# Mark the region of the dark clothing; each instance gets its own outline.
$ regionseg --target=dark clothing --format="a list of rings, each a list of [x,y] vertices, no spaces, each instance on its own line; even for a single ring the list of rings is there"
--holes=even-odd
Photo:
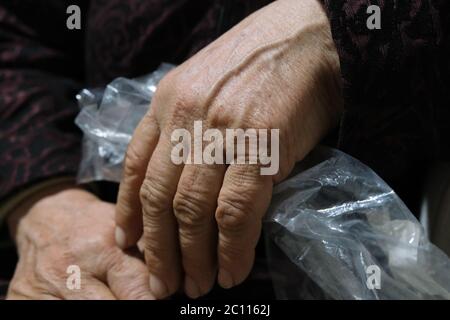
[[[342,119],[338,144],[341,149],[359,159],[376,171],[381,177],[387,181],[407,204],[414,214],[418,214],[422,191],[421,186],[424,175],[431,161],[450,160],[450,1],[378,1],[324,0],[330,18],[334,40],[337,46],[341,62],[341,71],[344,81],[344,96],[347,111]],[[366,10],[369,3],[374,4],[383,4],[381,12],[382,21],[380,30],[369,31],[366,26]]]
[[[154,0],[150,1],[98,0],[85,1],[45,0],[2,0],[0,4],[0,200],[28,185],[57,175],[75,175],[80,158],[81,134],[72,123],[78,110],[73,97],[81,87],[102,86],[118,76],[134,77],[153,71],[162,61],[179,64],[250,13],[271,1],[267,0]],[[369,165],[389,183],[412,208],[417,204],[423,172],[431,161],[450,158],[450,144],[448,140],[450,113],[450,77],[449,0],[382,1],[378,0],[322,0],[330,18],[333,35],[340,57],[346,109],[339,128],[337,146]],[[72,4],[79,4],[82,12],[82,30],[68,30],[66,26],[66,8]],[[366,26],[368,4],[381,5],[382,30],[368,30]]]

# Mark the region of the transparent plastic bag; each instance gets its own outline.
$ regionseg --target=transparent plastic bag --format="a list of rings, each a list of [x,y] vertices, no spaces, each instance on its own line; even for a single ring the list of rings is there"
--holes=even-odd
[[[76,96],[81,110],[75,121],[84,134],[83,143],[83,156],[78,173],[77,182],[83,183],[100,180],[119,182],[122,174],[122,167],[127,146],[137,125],[149,108],[150,103],[158,83],[174,66],[164,63],[154,72],[146,76],[137,79],[117,78],[108,85],[105,90],[99,89],[84,89]]]
[[[428,241],[420,224],[391,188],[369,168],[353,158],[337,150],[319,147],[302,164],[303,168],[297,168],[300,172],[275,187],[272,202],[265,220],[265,230],[269,264],[277,297],[283,299],[450,299],[450,260],[445,254]]]

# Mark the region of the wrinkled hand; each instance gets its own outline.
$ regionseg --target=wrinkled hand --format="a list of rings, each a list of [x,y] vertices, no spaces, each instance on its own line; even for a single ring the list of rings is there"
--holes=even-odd
[[[149,112],[140,123],[128,148],[116,213],[116,241],[123,248],[135,244],[143,233],[146,260],[150,273],[150,287],[155,297],[162,298],[175,292],[183,281],[186,294],[195,298],[208,292],[214,283],[218,270],[218,283],[226,289],[242,282],[250,272],[254,258],[254,249],[260,234],[263,216],[270,202],[273,184],[287,177],[296,162],[302,159],[337,122],[341,108],[339,60],[332,39],[328,20],[318,0],[279,0],[251,15],[217,40],[167,75],[160,83]],[[210,128],[233,128],[280,129],[280,167],[276,175],[260,175],[260,165],[174,164],[171,160],[172,143],[171,136],[174,129],[187,128],[194,137],[193,126],[195,120],[203,120],[203,130]]]
[[[15,237],[19,254],[19,261],[7,295],[7,299],[152,299],[148,283],[148,272],[143,260],[125,253],[117,247],[114,241],[114,206],[99,200],[94,196],[85,191],[77,189],[69,189],[38,201],[27,211],[18,224]],[[80,288],[76,289],[73,282],[67,286],[67,279],[72,273],[66,273],[71,265],[79,266],[81,278]]]

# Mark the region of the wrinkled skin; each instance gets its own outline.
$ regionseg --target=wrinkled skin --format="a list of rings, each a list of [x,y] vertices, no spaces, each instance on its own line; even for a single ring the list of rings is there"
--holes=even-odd
[[[254,249],[260,235],[263,216],[270,202],[273,185],[288,176],[296,162],[302,159],[337,122],[342,107],[340,85],[340,68],[327,17],[317,0],[279,0],[251,15],[228,32],[167,75],[159,85],[150,110],[139,125],[128,148],[116,213],[116,242],[123,248],[134,245],[143,234],[145,257],[150,273],[150,288],[157,299],[173,294],[181,285],[189,296],[195,298],[208,292],[217,278],[222,287],[229,288],[241,283],[250,272],[254,259]],[[194,120],[203,120],[203,131],[209,128],[280,129],[280,168],[276,175],[262,176],[258,165],[215,165],[197,164],[175,165],[170,158],[172,148],[171,135],[174,129],[185,128],[192,131]]]
[[[19,214],[13,230],[19,254],[19,261],[7,295],[7,299],[152,299],[148,283],[148,272],[144,262],[136,254],[132,255],[124,252],[117,247],[114,241],[114,206],[99,200],[94,196],[80,189],[69,189],[41,198]],[[66,272],[69,265],[78,265],[81,272],[81,288],[70,291],[66,284],[68,278],[71,274]]]

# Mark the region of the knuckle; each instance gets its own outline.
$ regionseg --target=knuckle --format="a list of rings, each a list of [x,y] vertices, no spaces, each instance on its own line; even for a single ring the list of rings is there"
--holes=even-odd
[[[125,266],[122,259],[122,251],[121,253],[119,248],[119,251],[117,247],[113,249],[105,252],[104,251],[102,259],[107,267],[107,269],[112,271],[118,274],[123,274],[127,271],[128,271],[129,266]]]
[[[251,202],[249,202],[244,196],[240,195],[232,198],[224,197],[219,196],[217,209],[215,217],[219,228],[229,231],[239,231],[247,226],[250,221],[250,218],[252,214]]]
[[[140,200],[144,210],[145,214],[151,217],[154,215],[160,215],[160,214],[170,210],[171,205],[168,199],[169,192],[157,178],[151,177],[146,177],[141,187],[139,192]]]
[[[188,124],[192,118],[202,118],[202,103],[204,95],[204,91],[200,90],[193,85],[193,81],[188,74],[180,73],[174,69],[160,81],[154,99],[158,101],[165,101],[164,105],[170,105],[170,113],[169,117],[164,116],[163,122],[170,128],[176,128]],[[167,113],[167,108],[165,112]]]
[[[181,226],[190,226],[201,225],[205,223],[208,219],[209,214],[208,210],[208,206],[199,194],[194,193],[190,193],[180,190],[176,193],[173,203],[174,214]]]
[[[131,176],[136,176],[139,172],[140,167],[141,167],[144,160],[139,154],[139,152],[136,148],[133,143],[130,143],[127,148],[126,152],[124,168],[124,176],[128,177]]]
[[[227,108],[224,103],[215,103],[211,108],[206,119],[212,128],[229,128],[234,121],[236,120],[233,111],[237,109],[231,108]]]
[[[198,114],[198,105],[194,98],[193,98],[191,94],[186,93],[182,92],[177,94],[176,99],[175,97],[174,107],[171,118],[171,126],[177,126],[181,124],[186,124],[187,120],[194,116]]]

